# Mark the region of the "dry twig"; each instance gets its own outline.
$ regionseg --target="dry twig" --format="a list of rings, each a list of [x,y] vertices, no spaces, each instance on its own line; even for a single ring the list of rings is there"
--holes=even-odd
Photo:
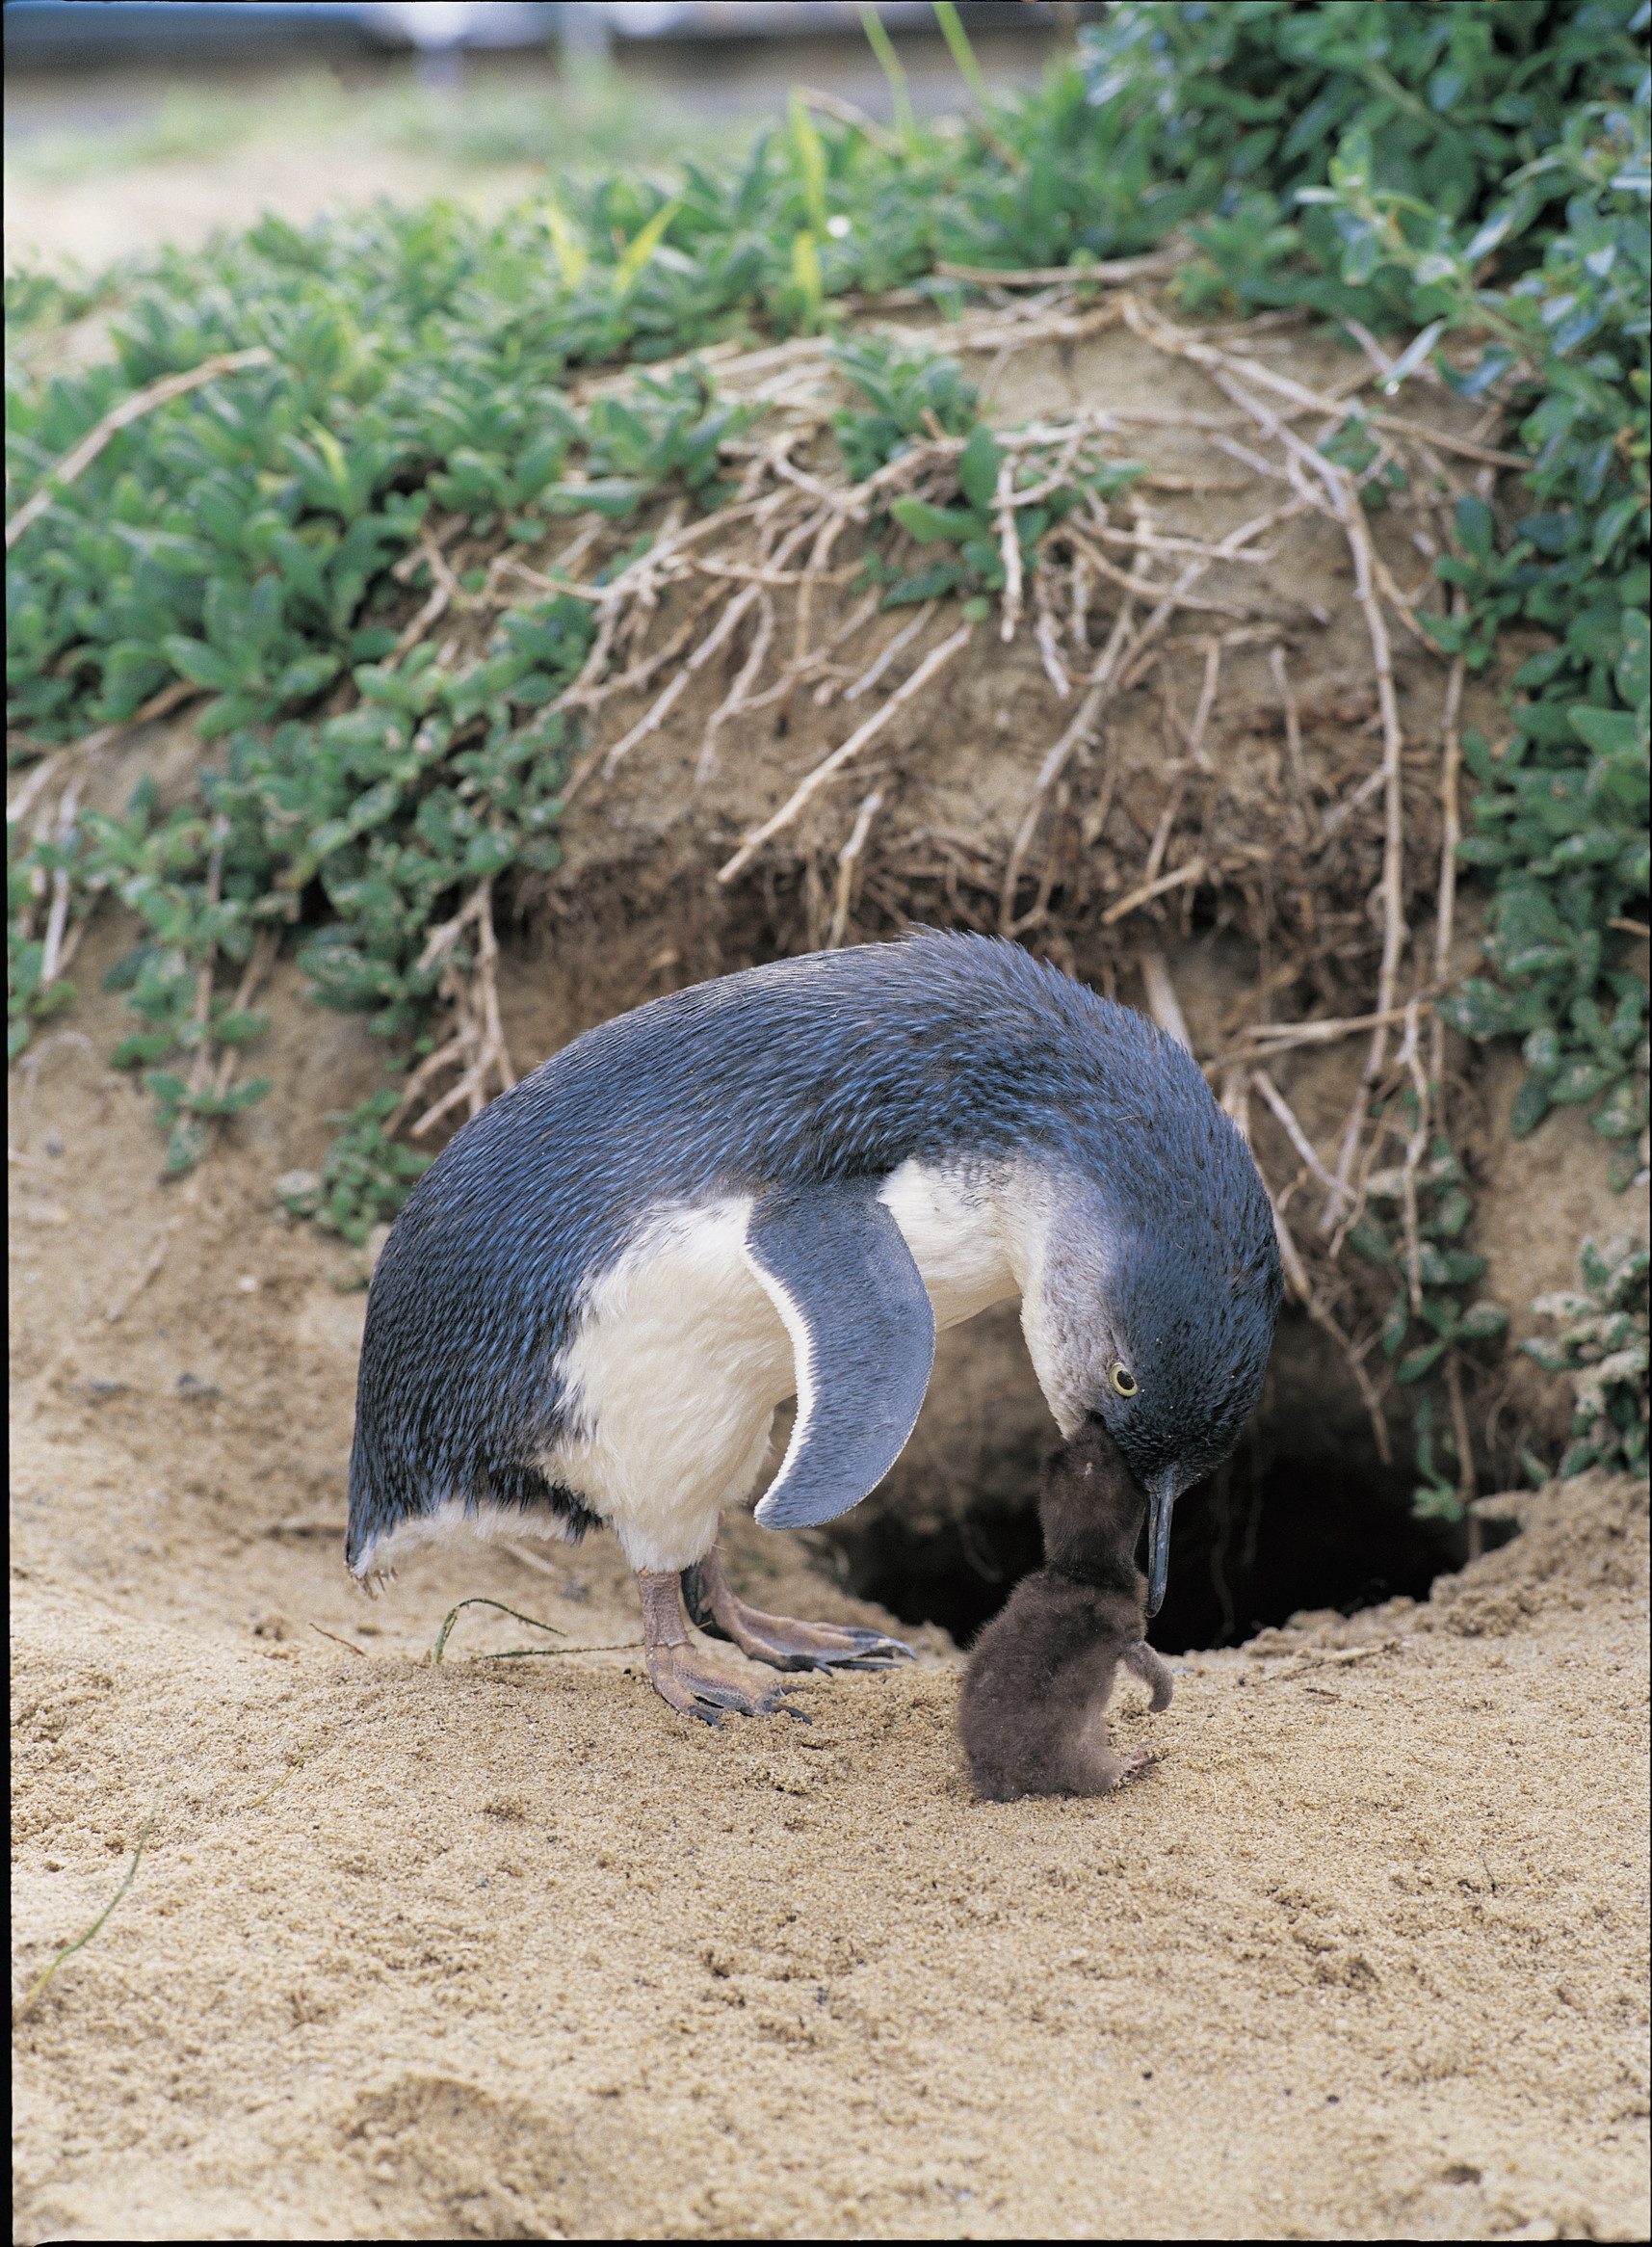
[[[1116,284],[1168,274],[1193,253],[1190,246],[1180,245],[1173,249],[1134,258],[1079,265],[1027,269],[992,269],[937,261],[933,270],[942,277],[983,286],[1012,287],[1044,287],[1055,283],[1074,286],[1089,283]]]
[[[1140,965],[1149,1014],[1159,1029],[1192,1052],[1193,1043],[1174,987],[1165,955],[1156,949],[1150,949],[1140,955]]]
[[[1013,485],[1013,463],[1008,457],[1000,463],[995,499],[999,525],[1001,556],[1006,576],[1002,601],[1001,639],[1006,645],[1013,639],[1020,618],[1022,606],[1022,559],[1015,518],[1016,501]]]
[[[833,914],[825,949],[838,949],[844,941],[851,907],[851,893],[856,864],[862,854],[874,819],[882,806],[882,794],[875,790],[863,800],[849,837],[839,854]]]
[[[1439,789],[1442,819],[1441,854],[1436,907],[1434,975],[1436,985],[1443,985],[1448,978],[1455,929],[1455,852],[1461,835],[1459,803],[1460,750],[1459,712],[1465,674],[1464,658],[1459,653],[1454,660],[1448,682],[1442,720],[1442,754]],[[1436,1013],[1433,1020],[1430,1070],[1437,1097],[1443,1098],[1445,1072],[1445,1025]],[[1461,586],[1454,587],[1454,607],[1462,603],[1465,598]]]
[[[1059,697],[1064,701],[1070,693],[1070,684],[1060,655],[1060,628],[1049,598],[1048,572],[1041,567],[1036,567],[1033,581],[1036,617],[1035,636],[1045,674]]]
[[[1202,880],[1207,870],[1207,860],[1201,857],[1174,871],[1140,886],[1107,909],[1101,917],[1101,925],[1109,927],[1159,895]]]
[[[437,991],[454,1006],[459,1027],[450,1041],[427,1057],[409,1076],[395,1109],[383,1125],[388,1138],[429,1084],[443,1069],[465,1064],[460,1078],[411,1125],[411,1136],[420,1137],[455,1106],[466,1101],[473,1117],[486,1101],[486,1077],[496,1076],[498,1091],[508,1090],[517,1081],[500,1019],[496,977],[498,948],[491,912],[491,877],[479,884],[457,915],[431,932],[417,967],[426,972],[440,960],[444,965]],[[477,955],[469,969],[456,967],[453,956],[461,934],[471,927],[477,932]]]
[[[1258,1067],[1249,1071],[1249,1079],[1284,1128],[1294,1148],[1311,1175],[1328,1189],[1334,1188],[1334,1181],[1324,1166],[1294,1113],[1266,1071]]]
[[[869,116],[854,103],[831,93],[799,85],[793,90],[797,99],[808,108],[828,116],[859,132],[871,145],[887,154],[898,157],[905,155],[905,146],[898,137]]]
[[[758,602],[758,623],[749,651],[729,691],[708,719],[696,762],[695,777],[696,784],[703,784],[717,771],[717,737],[722,726],[746,704],[750,685],[762,669],[774,628],[774,607],[766,590]]]
[[[922,632],[934,613],[937,603],[931,599],[924,603],[908,622],[894,633],[890,640],[867,670],[845,690],[842,699],[845,703],[853,701],[876,685],[889,667]]]

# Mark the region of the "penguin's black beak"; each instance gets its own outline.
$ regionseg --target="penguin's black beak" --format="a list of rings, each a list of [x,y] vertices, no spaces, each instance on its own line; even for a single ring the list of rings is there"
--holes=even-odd
[[[1171,1516],[1176,1491],[1173,1475],[1167,1473],[1151,1486],[1148,1513],[1148,1588],[1144,1613],[1150,1621],[1160,1610],[1167,1591]]]

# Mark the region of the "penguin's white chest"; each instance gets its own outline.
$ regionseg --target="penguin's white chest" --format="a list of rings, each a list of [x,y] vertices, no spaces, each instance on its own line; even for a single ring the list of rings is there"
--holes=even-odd
[[[774,1408],[798,1388],[793,1342],[771,1297],[755,1276],[744,1243],[752,1205],[748,1197],[730,1197],[710,1205],[661,1210],[615,1266],[590,1287],[579,1330],[558,1364],[569,1430],[540,1465],[615,1527],[635,1568],[666,1570],[686,1566],[709,1547],[721,1511],[747,1498],[765,1461]],[[880,1192],[914,1259],[941,1329],[1017,1292],[993,1197],[985,1185],[909,1161],[891,1176]]]
[[[735,1196],[712,1205],[661,1211],[616,1263],[590,1287],[578,1332],[558,1364],[569,1431],[541,1463],[547,1475],[574,1491],[617,1531],[634,1568],[668,1569],[689,1566],[714,1540],[718,1514],[747,1496],[765,1457],[774,1405],[794,1388],[793,1349],[785,1326],[742,1254],[750,1199]]]
[[[983,1173],[946,1169],[911,1159],[889,1176],[878,1196],[896,1221],[931,1300],[937,1332],[961,1322],[993,1303],[1020,1293],[1003,1223],[998,1183]]]

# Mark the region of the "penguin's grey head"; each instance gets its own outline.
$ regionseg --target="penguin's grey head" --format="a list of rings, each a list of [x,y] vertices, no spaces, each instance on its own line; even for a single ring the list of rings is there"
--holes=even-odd
[[[1025,1324],[1040,1382],[1068,1441],[1088,1421],[1103,1425],[1147,1495],[1149,1535],[1147,1615],[1157,1614],[1166,1591],[1171,1509],[1176,1496],[1214,1469],[1229,1454],[1260,1394],[1282,1291],[1276,1238],[1266,1194],[1236,1133],[1233,1161],[1209,1196],[1167,1210],[1125,1209],[1122,1199],[1075,1188],[1051,1199],[1036,1298],[1024,1304]]]

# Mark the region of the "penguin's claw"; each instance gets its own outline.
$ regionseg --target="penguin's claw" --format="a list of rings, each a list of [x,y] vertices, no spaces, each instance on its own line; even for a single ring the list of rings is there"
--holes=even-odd
[[[715,1548],[682,1573],[683,1599],[691,1622],[709,1636],[721,1637],[738,1646],[747,1657],[785,1671],[884,1670],[916,1658],[911,1648],[879,1632],[860,1626],[804,1623],[765,1613],[748,1605],[731,1591]]]
[[[1150,1748],[1127,1752],[1119,1758],[1108,1757],[1107,1761],[1113,1768],[1104,1773],[1105,1791],[1115,1791],[1147,1769],[1157,1759]]]

